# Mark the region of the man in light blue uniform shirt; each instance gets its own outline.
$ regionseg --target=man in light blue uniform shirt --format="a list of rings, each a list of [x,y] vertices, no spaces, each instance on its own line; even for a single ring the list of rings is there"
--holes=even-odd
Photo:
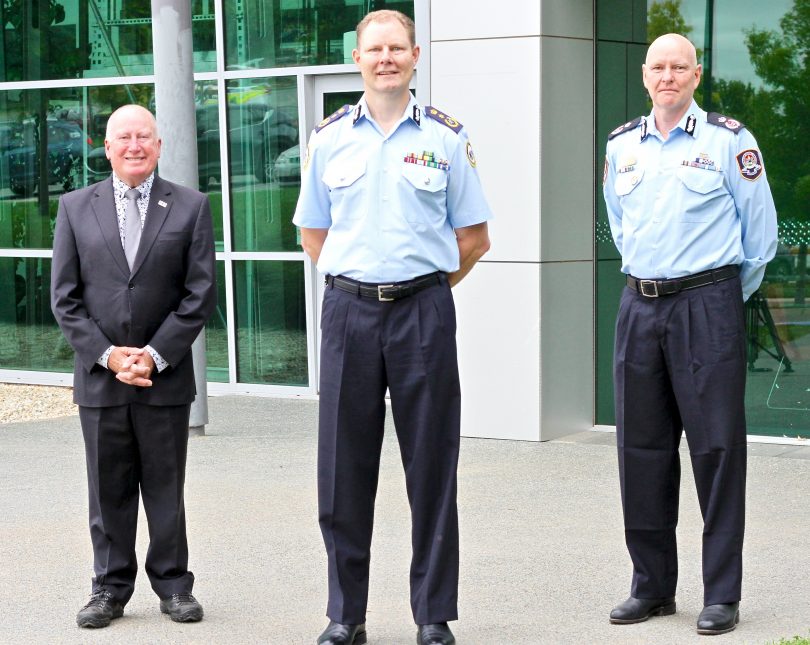
[[[746,461],[746,432],[744,406],[746,356],[744,302],[759,286],[767,263],[775,254],[777,231],[775,210],[761,154],[752,135],[736,120],[701,110],[692,97],[702,75],[693,44],[680,35],[668,34],[650,44],[642,76],[653,103],[652,112],[615,129],[608,140],[603,189],[611,228],[627,277],[617,319],[614,368],[618,453],[626,542],[634,566],[630,597],[611,611],[610,622],[624,625],[674,613],[677,576],[676,532],[680,471],[678,448],[682,431],[686,432],[704,525],[703,540],[704,608],[697,620],[698,634],[719,634],[733,630],[738,622],[741,593]]]
[[[388,389],[405,472],[412,519],[411,605],[417,628],[417,642],[423,645],[449,645],[456,642],[447,622],[457,619],[458,539],[456,480],[460,431],[460,394],[455,341],[456,321],[451,287],[464,277],[489,247],[487,222],[491,217],[476,170],[476,160],[465,130],[459,122],[435,108],[419,106],[408,89],[419,54],[412,21],[399,12],[385,10],[369,13],[357,27],[358,45],[353,55],[364,79],[364,94],[357,106],[345,106],[319,123],[310,138],[294,222],[301,230],[302,246],[326,278],[322,315],[318,465],[319,518],[328,558],[328,625],[317,641],[321,644],[365,643],[371,535],[385,412],[384,395]]]

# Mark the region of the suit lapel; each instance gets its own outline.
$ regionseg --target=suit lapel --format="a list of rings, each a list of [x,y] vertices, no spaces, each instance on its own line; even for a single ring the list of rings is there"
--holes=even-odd
[[[154,243],[172,207],[171,186],[156,174],[150,194],[149,203],[141,238],[132,270],[132,275],[136,274]]]
[[[129,275],[129,269],[121,241],[112,184],[112,178],[98,183],[90,203],[103,236],[117,266],[124,274]]]

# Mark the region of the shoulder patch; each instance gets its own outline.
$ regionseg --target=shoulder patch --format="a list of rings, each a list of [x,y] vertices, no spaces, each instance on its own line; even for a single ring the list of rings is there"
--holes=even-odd
[[[343,106],[333,113],[325,118],[319,123],[315,127],[315,132],[318,132],[330,124],[338,120],[350,112],[353,106],[348,104]]]
[[[749,181],[755,181],[762,174],[763,168],[762,161],[758,150],[754,149],[748,149],[739,153],[736,157],[738,168],[743,178]]]
[[[463,128],[462,124],[455,119],[445,114],[433,106],[425,106],[425,114],[429,117],[441,123],[457,133]]]
[[[608,136],[608,141],[619,135],[625,132],[635,129],[642,122],[642,117],[638,117],[614,129]]]
[[[741,122],[716,112],[711,112],[707,114],[707,122],[718,127],[724,127],[737,134],[745,127]]]

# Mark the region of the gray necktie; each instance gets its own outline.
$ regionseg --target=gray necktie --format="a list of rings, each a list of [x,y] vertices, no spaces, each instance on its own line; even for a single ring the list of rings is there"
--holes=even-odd
[[[140,214],[137,203],[137,199],[141,197],[140,191],[133,188],[126,191],[125,195],[127,199],[125,226],[125,234],[124,249],[129,268],[132,269],[139,244],[141,236],[141,221]]]

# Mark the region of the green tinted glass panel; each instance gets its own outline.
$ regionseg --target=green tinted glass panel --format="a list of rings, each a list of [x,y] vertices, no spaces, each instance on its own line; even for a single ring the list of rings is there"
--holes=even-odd
[[[354,30],[357,24],[368,11],[383,9],[397,10],[414,18],[413,0],[400,1],[384,0],[223,0],[227,69],[246,69],[352,63],[351,53],[356,43]]]
[[[356,105],[364,93],[361,91],[348,92],[337,92],[324,94],[323,99],[323,113],[325,116],[333,113],[343,106],[348,104],[352,105]]]
[[[211,207],[216,251],[224,251],[223,215],[221,181],[221,158],[219,146],[211,143],[219,140],[219,110],[216,83],[212,81],[197,81],[195,85],[195,111],[197,135],[197,154],[199,189],[208,194]]]
[[[88,185],[109,176],[110,169],[103,146],[107,118],[114,109],[123,104],[132,102],[147,105],[152,86],[135,85],[0,91],[0,196],[0,247],[31,248],[48,248],[52,247],[53,229],[59,196],[65,192]]]
[[[305,303],[304,298],[304,263],[299,261],[234,261],[237,339],[238,382],[306,386],[308,380]]]
[[[223,261],[217,261],[216,266],[217,292],[217,306],[214,313],[206,325],[206,344],[207,380],[214,382],[229,382],[228,359],[227,330],[225,267]]]
[[[104,1],[100,0],[55,0],[9,1],[0,2],[0,24],[4,25],[0,47],[0,81],[24,81],[56,79],[148,75],[153,73],[151,0]],[[215,70],[214,5],[213,0],[193,0],[191,4],[194,69],[198,72]]]
[[[63,372],[73,371],[73,351],[65,340],[52,315],[50,305],[50,280],[51,260],[43,258],[0,258],[0,284],[4,286],[0,291],[0,368],[11,369]]]
[[[111,169],[104,150],[104,139],[107,120],[112,111],[125,104],[135,103],[149,107],[153,97],[153,85],[141,84],[112,86],[0,91],[0,219],[0,248],[51,248],[54,223],[59,197],[62,193],[103,180],[110,175]],[[214,137],[218,137],[216,93],[210,91],[210,85],[199,81],[196,93],[201,104],[197,108],[198,128],[207,122],[205,118],[213,108]],[[211,204],[217,249],[222,250],[223,231],[221,186],[214,181],[206,186]],[[219,169],[220,159],[218,147],[212,157],[210,148],[198,143],[200,176],[213,164]],[[215,101],[212,106],[205,101]]]
[[[647,2],[647,38],[620,29],[618,23],[604,11],[605,22],[598,26],[597,65],[597,119],[602,160],[607,133],[614,127],[650,109],[639,104],[639,97],[644,97],[638,68],[648,41],[661,34],[673,31],[686,35],[695,43],[704,74],[695,98],[704,109],[718,111],[743,121],[756,137],[764,157],[779,219],[779,239],[776,256],[767,267],[762,286],[746,305],[747,321],[748,370],[746,405],[749,434],[810,437],[810,263],[807,250],[810,243],[810,159],[806,153],[804,129],[809,127],[805,112],[810,100],[803,52],[810,48],[810,19],[806,3],[787,0],[766,3],[744,0],[731,4],[692,0],[677,3]],[[609,243],[609,229],[599,193],[597,215],[596,246],[599,261],[597,275],[597,423],[613,423],[611,363],[616,308],[623,281],[615,248]]]
[[[229,157],[231,209],[234,251],[299,251],[292,219],[300,186],[300,162],[297,86],[295,77],[241,79],[227,82],[228,153]],[[212,147],[219,146],[219,134],[209,142]],[[208,140],[204,136],[199,149],[205,149]]]

